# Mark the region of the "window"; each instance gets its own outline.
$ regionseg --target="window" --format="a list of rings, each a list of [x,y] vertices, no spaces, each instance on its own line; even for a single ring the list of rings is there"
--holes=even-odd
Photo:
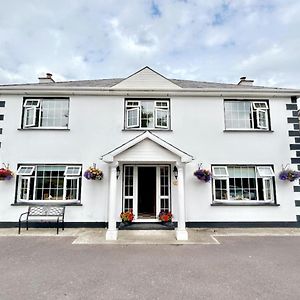
[[[269,121],[269,109],[267,101],[255,101],[245,100],[241,101],[233,100],[225,100],[224,104],[225,112],[225,129],[236,129],[241,130],[245,129],[254,130],[270,130]]]
[[[30,200],[28,201],[41,200],[69,200],[78,201],[80,197],[81,170],[81,166],[51,165],[43,165],[29,166],[23,165],[18,168],[17,174],[18,186],[17,200]]]
[[[150,100],[147,99],[143,100],[125,100],[125,107],[126,110],[125,115],[125,124],[127,129],[136,128],[145,128],[152,129],[156,128],[165,129],[169,129],[169,116],[170,118],[169,109],[169,100]]]
[[[274,201],[274,173],[271,166],[215,166],[212,167],[213,173],[213,186],[214,200],[215,202],[226,201],[252,202],[254,201],[265,202],[269,203]]]
[[[25,99],[23,107],[23,128],[68,128],[69,112],[69,99],[63,98],[44,98],[36,99]]]

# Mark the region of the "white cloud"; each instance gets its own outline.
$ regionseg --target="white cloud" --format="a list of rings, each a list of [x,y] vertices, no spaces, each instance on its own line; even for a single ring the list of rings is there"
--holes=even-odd
[[[224,0],[208,1],[190,0],[186,1],[172,0],[138,0],[120,1],[116,0],[106,1],[89,0],[85,1],[33,0],[24,1],[11,0],[1,4],[2,13],[0,21],[0,83],[36,82],[39,72],[52,72],[56,80],[89,79],[127,76],[144,66],[149,65],[167,77],[211,81],[237,82],[240,76],[255,79],[255,83],[275,86],[300,87],[300,39],[298,31],[300,24],[300,2],[293,0],[250,0],[244,1]]]

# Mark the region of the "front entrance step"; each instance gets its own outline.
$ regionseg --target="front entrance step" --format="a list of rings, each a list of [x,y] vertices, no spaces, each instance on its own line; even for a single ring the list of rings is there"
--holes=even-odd
[[[119,228],[119,230],[174,230],[175,228],[174,223],[163,225],[160,223],[133,223],[127,226],[124,226],[123,223],[120,223]]]

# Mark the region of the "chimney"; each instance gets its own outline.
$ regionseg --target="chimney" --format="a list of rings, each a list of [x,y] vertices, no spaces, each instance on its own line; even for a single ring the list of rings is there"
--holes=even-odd
[[[37,78],[39,79],[39,83],[53,83],[55,82],[53,78],[52,79],[52,74],[50,73],[46,73],[46,76],[41,77]]]
[[[255,80],[250,80],[245,78],[247,77],[240,77],[240,81],[239,81],[238,85],[248,86],[252,86],[254,81]]]

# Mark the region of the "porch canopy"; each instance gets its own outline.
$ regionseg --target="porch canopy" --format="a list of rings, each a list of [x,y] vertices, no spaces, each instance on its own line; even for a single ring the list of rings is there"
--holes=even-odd
[[[188,235],[185,226],[185,210],[184,187],[184,172],[185,164],[192,161],[193,157],[149,131],[146,131],[132,139],[107,153],[100,158],[105,162],[110,164],[110,185],[109,192],[108,215],[108,228],[106,236],[106,240],[117,240],[118,232],[116,226],[117,219],[116,206],[116,190],[117,184],[116,171],[118,164],[122,162],[143,163],[157,163],[166,162],[173,163],[177,166],[178,172],[177,184],[178,200],[178,210],[177,214],[178,218],[178,225],[176,231],[176,238],[179,240],[188,240]]]

